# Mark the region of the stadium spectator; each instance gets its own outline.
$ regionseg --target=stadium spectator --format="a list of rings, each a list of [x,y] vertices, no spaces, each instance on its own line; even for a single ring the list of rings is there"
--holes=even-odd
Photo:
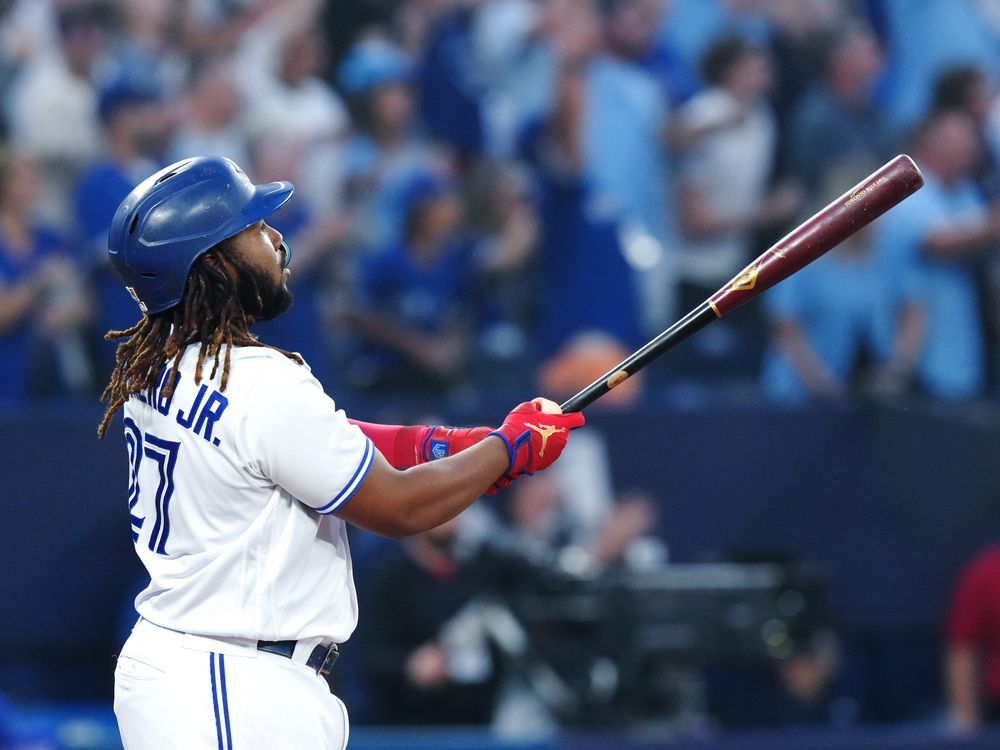
[[[38,168],[34,160],[23,152],[9,151],[0,154],[0,372],[0,403],[22,402],[34,395],[87,391],[93,379],[82,331],[90,312],[87,295],[60,236],[52,229],[36,219],[39,190]]]
[[[933,110],[954,110],[967,113],[976,122],[979,141],[979,158],[973,170],[973,177],[983,197],[992,202],[1000,201],[1000,145],[996,101],[996,90],[985,69],[975,65],[959,65],[943,70],[935,84],[932,101]],[[988,363],[994,384],[1000,374],[1000,255],[994,253],[975,269],[978,287],[983,294],[988,349],[992,355]]]
[[[97,112],[97,91],[93,81],[96,65],[105,48],[104,18],[97,4],[89,1],[62,6],[57,15],[59,46],[55,49],[35,56],[25,64],[12,83],[6,107],[12,146],[30,151],[38,157],[42,173],[41,208],[47,219],[64,231],[70,227],[71,185],[80,169],[101,151],[101,135]]]
[[[187,83],[190,61],[187,51],[180,45],[183,16],[186,10],[170,0],[122,0],[118,5],[121,28],[115,35],[104,75],[107,79],[123,82],[134,88],[153,92],[165,98],[174,99],[181,95]]]
[[[228,158],[239,164],[251,164],[245,135],[240,120],[243,105],[241,95],[235,85],[231,59],[217,58],[203,62],[194,74],[183,115],[168,145],[166,161],[171,162],[198,155],[211,154]]]
[[[989,136],[989,123],[992,112],[995,95],[994,87],[984,69],[974,65],[959,65],[943,70],[935,81],[931,102],[931,110],[953,110],[964,112],[974,119],[980,141],[978,161],[974,169],[975,180],[983,195],[989,199],[1000,197],[1000,166],[996,149],[1000,144],[992,141]]]
[[[670,266],[666,255],[675,227],[673,198],[670,189],[668,153],[665,142],[668,122],[667,107],[661,85],[638,61],[648,53],[655,39],[658,5],[647,0],[619,0],[597,4],[591,1],[551,0],[560,21],[550,31],[558,65],[556,89],[547,125],[549,131],[559,131],[559,139],[576,150],[582,177],[591,203],[603,206],[604,215],[616,214],[622,222],[624,249],[634,270],[642,324],[657,329],[670,316]]]
[[[100,336],[110,330],[123,330],[133,325],[140,315],[136,302],[128,295],[107,259],[108,230],[118,205],[137,183],[156,169],[157,163],[147,151],[151,143],[163,143],[165,121],[162,117],[155,94],[122,81],[111,84],[101,91],[98,109],[104,128],[104,152],[83,172],[74,188],[74,209],[85,267],[91,275],[98,300],[97,329]],[[102,367],[109,371],[113,363],[115,344],[103,341],[99,353]]]
[[[878,230],[881,261],[898,285],[908,287],[908,295],[925,308],[927,335],[914,372],[922,387],[932,396],[950,400],[968,399],[981,394],[985,375],[985,353],[978,295],[974,278],[974,263],[995,252],[1000,234],[1000,209],[986,207],[972,179],[980,155],[975,123],[969,115],[951,110],[932,113],[918,128],[913,139],[912,152],[925,177],[925,186],[881,219]]]
[[[237,86],[244,100],[243,125],[252,144],[273,139],[286,142],[297,141],[300,152],[299,185],[300,199],[306,201],[315,214],[322,215],[340,191],[342,176],[340,168],[340,146],[349,129],[349,118],[344,102],[325,78],[328,61],[326,42],[319,32],[319,0],[288,0],[280,3],[263,3],[263,10],[240,40],[235,52],[233,69]]]
[[[583,484],[562,478],[537,476],[517,483],[512,490],[508,510],[512,527],[523,548],[535,559],[554,558],[567,551],[577,556],[573,563],[586,565],[589,571],[624,562],[631,544],[651,530],[654,524],[654,500],[643,493],[626,493],[617,498],[610,494],[602,498],[597,507],[585,502],[579,505],[571,487]],[[594,493],[582,492],[583,497]]]
[[[37,0],[14,0],[5,4],[0,13],[0,101],[7,102],[9,98],[9,89],[19,70],[33,59],[52,54],[57,45],[57,31],[56,10],[50,2],[41,2]],[[7,134],[7,111],[0,111],[0,133]]]
[[[847,239],[836,251],[828,254],[769,292],[764,301],[770,323],[771,342],[763,360],[762,391],[772,399],[794,401],[813,398],[844,399],[862,382],[861,366],[868,365],[867,384],[883,396],[897,395],[908,386],[923,343],[924,321],[922,306],[913,290],[891,282],[898,271],[882,264],[874,245],[873,231],[867,228]],[[818,204],[825,204],[842,193],[852,180],[842,178],[835,172],[828,177],[829,185]]]
[[[463,162],[481,155],[484,144],[484,130],[481,102],[485,92],[473,50],[474,4],[458,2],[429,3],[424,12],[440,10],[429,30],[419,67],[420,112],[430,137],[456,153]]]
[[[752,230],[789,220],[799,205],[799,192],[791,185],[772,191],[767,188],[776,152],[776,125],[766,99],[773,81],[772,65],[766,53],[737,37],[722,37],[711,44],[703,60],[703,76],[709,85],[681,108],[677,116],[678,137],[685,143],[685,154],[680,160],[678,202],[683,241],[678,258],[683,288],[689,293],[681,295],[681,309],[688,310],[708,297],[751,259]]]
[[[883,108],[897,126],[908,127],[920,119],[930,102],[936,77],[948,67],[961,64],[973,64],[992,71],[1000,70],[1000,50],[996,43],[998,16],[992,3],[975,0],[920,0],[918,17],[914,15],[914,7],[909,0],[874,0],[868,4],[868,12],[879,29],[890,53],[890,68],[886,83]]]
[[[758,45],[765,44],[771,33],[771,22],[768,16],[770,0],[671,0],[668,4],[668,12],[664,15],[659,33],[664,46],[672,50],[686,65],[693,80],[700,80],[699,64],[706,50],[713,40],[723,36],[736,35]]]
[[[418,131],[415,100],[412,83],[412,66],[401,50],[383,37],[373,36],[359,41],[348,53],[338,72],[338,80],[348,99],[356,129],[348,139],[343,151],[347,204],[353,217],[353,242],[363,250],[370,251],[394,240],[404,222],[402,200],[407,183],[417,174],[432,168],[436,159],[425,139]]]
[[[972,559],[960,573],[947,617],[946,641],[945,684],[952,723],[961,731],[973,731],[985,723],[1000,722],[1000,546],[994,544]]]
[[[489,724],[496,690],[496,677],[488,646],[462,625],[463,610],[483,589],[475,567],[462,564],[454,552],[460,518],[404,542],[403,555],[381,561],[363,604],[370,614],[369,626],[364,634],[361,655],[372,698],[372,718],[375,723],[413,725],[444,724],[458,725]]]
[[[294,261],[290,286],[296,300],[288,311],[274,320],[257,322],[254,329],[256,335],[286,350],[298,352],[309,363],[313,375],[327,387],[333,386],[333,374],[329,365],[331,357],[325,323],[328,309],[335,304],[346,304],[347,300],[334,299],[339,295],[331,283],[343,272],[333,260],[338,258],[349,224],[343,213],[334,209],[318,215],[307,201],[291,201],[273,214],[269,223],[281,232],[292,253]],[[258,145],[254,152],[253,171],[255,180],[265,182],[289,179],[296,184],[303,168],[298,141],[275,138]]]
[[[239,87],[247,106],[246,119],[252,139],[273,136],[297,137],[307,144],[313,144],[341,136],[348,124],[346,109],[332,88],[321,76],[325,72],[326,54],[324,42],[315,26],[318,3],[313,0],[296,0],[292,2],[268,4],[268,9],[243,36],[236,52],[234,69]]]
[[[823,56],[824,79],[806,93],[795,109],[789,125],[786,164],[791,173],[802,181],[810,192],[817,190],[822,177],[835,167],[852,165],[858,174],[865,175],[894,155],[896,144],[895,135],[881,110],[873,102],[874,86],[884,67],[883,53],[873,32],[856,21],[836,30],[826,44]]]
[[[497,0],[477,5],[473,30],[474,54],[485,91],[482,109],[486,153],[493,158],[509,158],[516,153],[518,139],[526,125],[540,118],[548,107],[553,87],[553,64],[551,51],[544,41],[547,24],[554,22],[545,11],[546,4],[528,0]]]
[[[485,377],[498,383],[507,376],[520,387],[530,376],[530,351],[536,306],[535,285],[525,283],[526,275],[533,270],[540,237],[540,225],[529,175],[524,168],[510,163],[503,162],[483,166],[467,180],[464,192],[466,199],[465,225],[468,232],[475,239],[478,275],[476,294],[482,313],[482,322],[476,354]]]
[[[593,186],[585,173],[585,157],[579,133],[579,113],[584,95],[583,82],[577,77],[562,87],[561,100],[548,124],[527,143],[527,149],[535,167],[541,232],[539,266],[540,287],[538,291],[540,322],[537,334],[543,359],[563,353],[582,337],[597,333],[613,339],[622,347],[637,343],[639,337],[639,310],[634,277],[625,258],[621,235],[621,220],[614,208]]]
[[[771,0],[768,9],[773,26],[768,43],[775,65],[777,82],[771,94],[780,129],[784,134],[794,107],[823,76],[823,41],[848,21],[847,4],[825,0]]]
[[[403,200],[405,225],[399,239],[363,262],[360,272],[357,307],[347,315],[353,332],[367,343],[352,364],[353,378],[358,385],[388,390],[416,390],[439,389],[455,381],[468,354],[476,316],[469,296],[475,271],[469,242],[458,235],[462,209],[453,183],[439,174],[423,173],[409,180]]]

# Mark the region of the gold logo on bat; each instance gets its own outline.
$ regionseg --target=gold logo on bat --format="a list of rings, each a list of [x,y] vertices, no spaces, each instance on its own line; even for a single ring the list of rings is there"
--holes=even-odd
[[[609,389],[613,389],[625,381],[629,377],[629,373],[624,370],[618,370],[607,379],[606,384]]]
[[[525,426],[539,433],[542,439],[542,444],[538,455],[543,458],[548,439],[553,435],[557,433],[566,432],[566,427],[558,428],[551,425],[546,425],[542,426],[529,423],[525,423]]]
[[[883,176],[871,184],[857,187],[851,191],[847,199],[844,203],[844,207],[848,207],[860,200],[873,191],[879,186],[887,182],[887,178]]]
[[[747,291],[755,288],[758,275],[758,264],[755,262],[746,268],[731,281],[729,287],[729,291]]]

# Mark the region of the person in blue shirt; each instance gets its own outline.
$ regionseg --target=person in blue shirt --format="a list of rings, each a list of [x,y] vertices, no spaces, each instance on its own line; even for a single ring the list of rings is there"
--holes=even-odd
[[[995,256],[1000,240],[1000,209],[986,206],[972,179],[979,156],[978,137],[974,120],[965,112],[944,110],[932,113],[916,130],[912,152],[925,177],[925,186],[882,218],[878,226],[881,261],[898,285],[909,285],[926,313],[926,337],[915,372],[920,385],[931,395],[946,400],[965,400],[980,395],[984,385],[986,365],[983,326],[975,277],[975,264],[988,256]]]
[[[112,82],[101,91],[98,110],[106,138],[104,155],[83,172],[74,188],[74,205],[77,228],[84,256],[83,263],[90,270],[98,302],[97,331],[100,336],[110,330],[122,330],[134,324],[137,307],[106,260],[108,233],[112,217],[119,204],[139,181],[156,169],[156,165],[143,151],[143,147],[162,126],[154,92],[136,88],[126,82]],[[101,362],[108,369],[113,362],[115,345],[102,341],[100,351]]]
[[[923,316],[911,284],[897,283],[894,269],[886,266],[877,254],[873,229],[865,229],[851,237],[839,247],[768,292],[764,301],[771,331],[770,342],[762,363],[761,386],[764,394],[772,399],[793,402],[815,399],[839,400],[848,397],[861,380],[862,364],[870,365],[866,385],[880,395],[895,396],[907,386],[923,341]],[[830,199],[842,193],[846,181],[831,173],[824,182],[837,187],[822,190]]]
[[[832,169],[851,162],[862,176],[871,171],[897,153],[897,137],[887,118],[874,102],[875,86],[884,68],[884,54],[872,29],[855,21],[837,30],[820,46],[824,79],[815,83],[802,97],[790,116],[785,146],[784,165],[790,173],[802,181],[808,191],[813,192],[819,187],[820,180]]]
[[[631,351],[640,342],[639,306],[635,275],[627,260],[621,208],[597,187],[587,167],[587,151],[579,132],[583,126],[578,114],[586,85],[578,75],[564,82],[563,99],[549,120],[538,122],[523,135],[521,149],[534,168],[540,229],[537,275],[539,316],[537,335],[540,354],[550,365],[586,346],[592,339],[609,340]]]
[[[944,69],[957,64],[974,64],[995,72],[1000,66],[1000,51],[992,4],[971,0],[921,0],[915,4],[910,0],[867,0],[867,12],[878,26],[890,53],[889,75],[885,86],[888,111],[897,125],[909,126],[920,119],[930,103],[935,78]]]
[[[0,153],[0,404],[21,403],[42,391],[56,392],[85,391],[92,383],[91,367],[82,332],[90,314],[89,300],[79,275],[64,250],[63,241],[53,229],[33,221],[33,212],[39,197],[39,174],[33,160],[22,152]]]
[[[482,107],[485,88],[478,69],[473,47],[473,35],[475,11],[471,5],[463,3],[439,4],[443,10],[431,26],[428,39],[419,66],[420,112],[424,123],[432,139],[445,145],[463,158],[478,157],[482,152],[485,140]]]
[[[350,326],[365,343],[352,364],[352,377],[357,385],[402,390],[439,389],[455,381],[468,354],[475,315],[470,297],[474,271],[471,245],[458,235],[462,209],[454,187],[446,178],[427,172],[413,178],[404,193],[405,220],[399,240],[364,261],[359,271],[357,308],[348,315]]]
[[[551,106],[546,118],[549,129],[564,131],[580,154],[581,176],[586,180],[590,199],[616,215],[629,239],[625,244],[633,267],[643,325],[652,331],[664,327],[673,312],[671,301],[671,264],[668,257],[676,230],[675,203],[671,188],[668,140],[668,104],[661,84],[642,64],[656,43],[659,5],[642,0],[562,2],[560,22],[551,29],[551,42],[558,69]]]
[[[417,175],[432,169],[435,160],[430,145],[418,128],[412,66],[401,50],[386,39],[371,36],[360,41],[351,48],[338,70],[338,82],[347,97],[355,129],[344,144],[342,157],[345,180],[345,201],[353,216],[353,241],[364,253],[383,247],[394,239],[403,219],[402,199],[407,185]]]

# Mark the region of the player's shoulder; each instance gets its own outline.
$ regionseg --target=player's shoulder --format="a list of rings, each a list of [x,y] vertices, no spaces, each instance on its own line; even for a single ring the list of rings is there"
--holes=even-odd
[[[259,381],[296,383],[297,382],[316,382],[308,364],[293,359],[282,352],[265,346],[234,347],[231,357],[231,381],[238,379],[246,387],[250,387]]]

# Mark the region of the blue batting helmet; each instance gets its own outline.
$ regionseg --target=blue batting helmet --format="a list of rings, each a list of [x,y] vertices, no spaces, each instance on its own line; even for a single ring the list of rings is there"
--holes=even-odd
[[[129,193],[115,213],[109,233],[109,256],[112,264],[143,311],[148,314],[161,312],[178,304],[183,296],[189,271],[196,259],[220,242],[270,215],[289,200],[294,188],[287,180],[255,186],[240,167],[230,160],[221,157],[201,156],[176,162],[147,178]]]

